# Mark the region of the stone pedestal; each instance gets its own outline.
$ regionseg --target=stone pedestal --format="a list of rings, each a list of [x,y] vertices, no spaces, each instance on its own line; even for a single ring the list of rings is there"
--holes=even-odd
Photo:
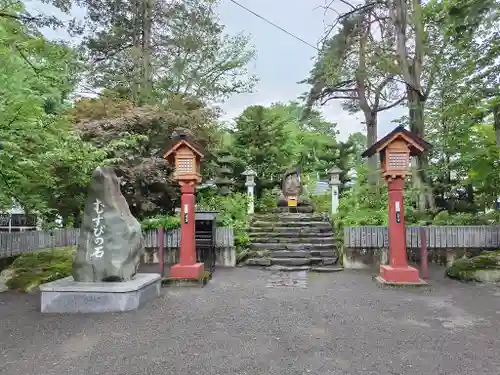
[[[66,278],[54,281],[40,286],[41,296],[41,313],[97,313],[120,312],[134,310],[138,309],[148,302],[156,298],[160,295],[161,285],[161,276],[158,274],[141,273],[136,275],[132,280],[121,282],[76,282],[71,276]]]

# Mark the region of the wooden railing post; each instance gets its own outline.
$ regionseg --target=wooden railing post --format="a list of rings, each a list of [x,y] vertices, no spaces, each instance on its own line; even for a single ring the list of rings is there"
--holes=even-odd
[[[164,277],[164,273],[165,263],[164,258],[165,252],[165,248],[164,244],[165,240],[165,231],[163,226],[158,227],[158,248],[160,267],[160,274],[162,278]]]
[[[420,240],[420,277],[423,279],[428,279],[428,256],[427,239],[426,234],[425,227],[421,227],[419,228]]]

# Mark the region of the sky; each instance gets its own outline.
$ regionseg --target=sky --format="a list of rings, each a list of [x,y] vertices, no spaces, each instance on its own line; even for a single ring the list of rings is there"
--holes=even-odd
[[[287,102],[295,99],[310,88],[306,85],[299,85],[297,82],[307,78],[317,52],[314,48],[296,39],[245,10],[229,0],[222,0],[219,9],[220,22],[226,26],[226,33],[235,34],[242,31],[250,36],[257,53],[255,60],[249,65],[249,70],[258,76],[259,81],[252,93],[234,95],[221,106],[225,112],[224,119],[229,120],[240,114],[249,105],[268,105],[274,102]],[[323,35],[325,29],[335,18],[335,13],[321,9],[332,0],[236,0],[242,5],[299,37],[314,47]],[[340,101],[331,101],[321,109],[325,117],[330,121],[337,122],[341,140],[345,140],[349,134],[358,131],[365,131],[361,113],[351,114],[341,109]],[[405,114],[403,106],[379,114],[379,125],[378,134],[380,138],[397,126],[391,121]],[[58,14],[51,6],[34,1],[26,1],[28,9],[39,10],[46,14]],[[66,38],[65,33],[48,30],[45,33],[48,38]],[[333,8],[341,13],[347,10],[340,2],[334,2]],[[83,9],[75,9],[72,15],[79,18],[84,16]]]

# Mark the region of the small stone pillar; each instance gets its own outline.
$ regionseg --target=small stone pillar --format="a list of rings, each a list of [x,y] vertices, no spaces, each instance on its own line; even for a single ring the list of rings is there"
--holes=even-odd
[[[255,171],[254,171],[250,168],[248,168],[242,173],[246,178],[245,186],[247,187],[248,201],[248,214],[253,214],[254,212],[254,187],[256,186],[255,179],[256,175],[257,175]]]
[[[334,166],[327,172],[330,176],[329,184],[331,187],[332,192],[332,196],[331,211],[332,215],[336,214],[338,210],[339,202],[339,187],[341,183],[340,178],[340,173],[342,173],[342,170]]]

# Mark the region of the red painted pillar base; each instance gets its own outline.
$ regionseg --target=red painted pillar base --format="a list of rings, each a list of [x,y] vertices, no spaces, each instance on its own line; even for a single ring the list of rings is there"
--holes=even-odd
[[[406,239],[406,230],[404,220],[404,179],[400,177],[387,179],[389,208],[388,206],[389,221],[388,219],[390,265],[380,265],[380,275],[378,279],[380,282],[394,285],[398,284],[425,285],[425,281],[421,280],[419,276],[419,272],[416,268],[408,266],[407,260]]]
[[[170,271],[169,278],[180,279],[200,279],[204,272],[204,263],[196,263],[195,225],[195,198],[194,194],[195,190],[194,180],[192,183],[181,183],[181,230],[180,253],[180,262],[171,267]]]
[[[179,279],[200,279],[204,272],[204,263],[196,263],[192,265],[185,265],[177,264],[171,267],[169,277]]]
[[[409,266],[403,267],[393,267],[389,265],[380,265],[380,278],[384,281],[388,283],[411,283],[413,284],[426,283],[420,279],[418,269]]]

